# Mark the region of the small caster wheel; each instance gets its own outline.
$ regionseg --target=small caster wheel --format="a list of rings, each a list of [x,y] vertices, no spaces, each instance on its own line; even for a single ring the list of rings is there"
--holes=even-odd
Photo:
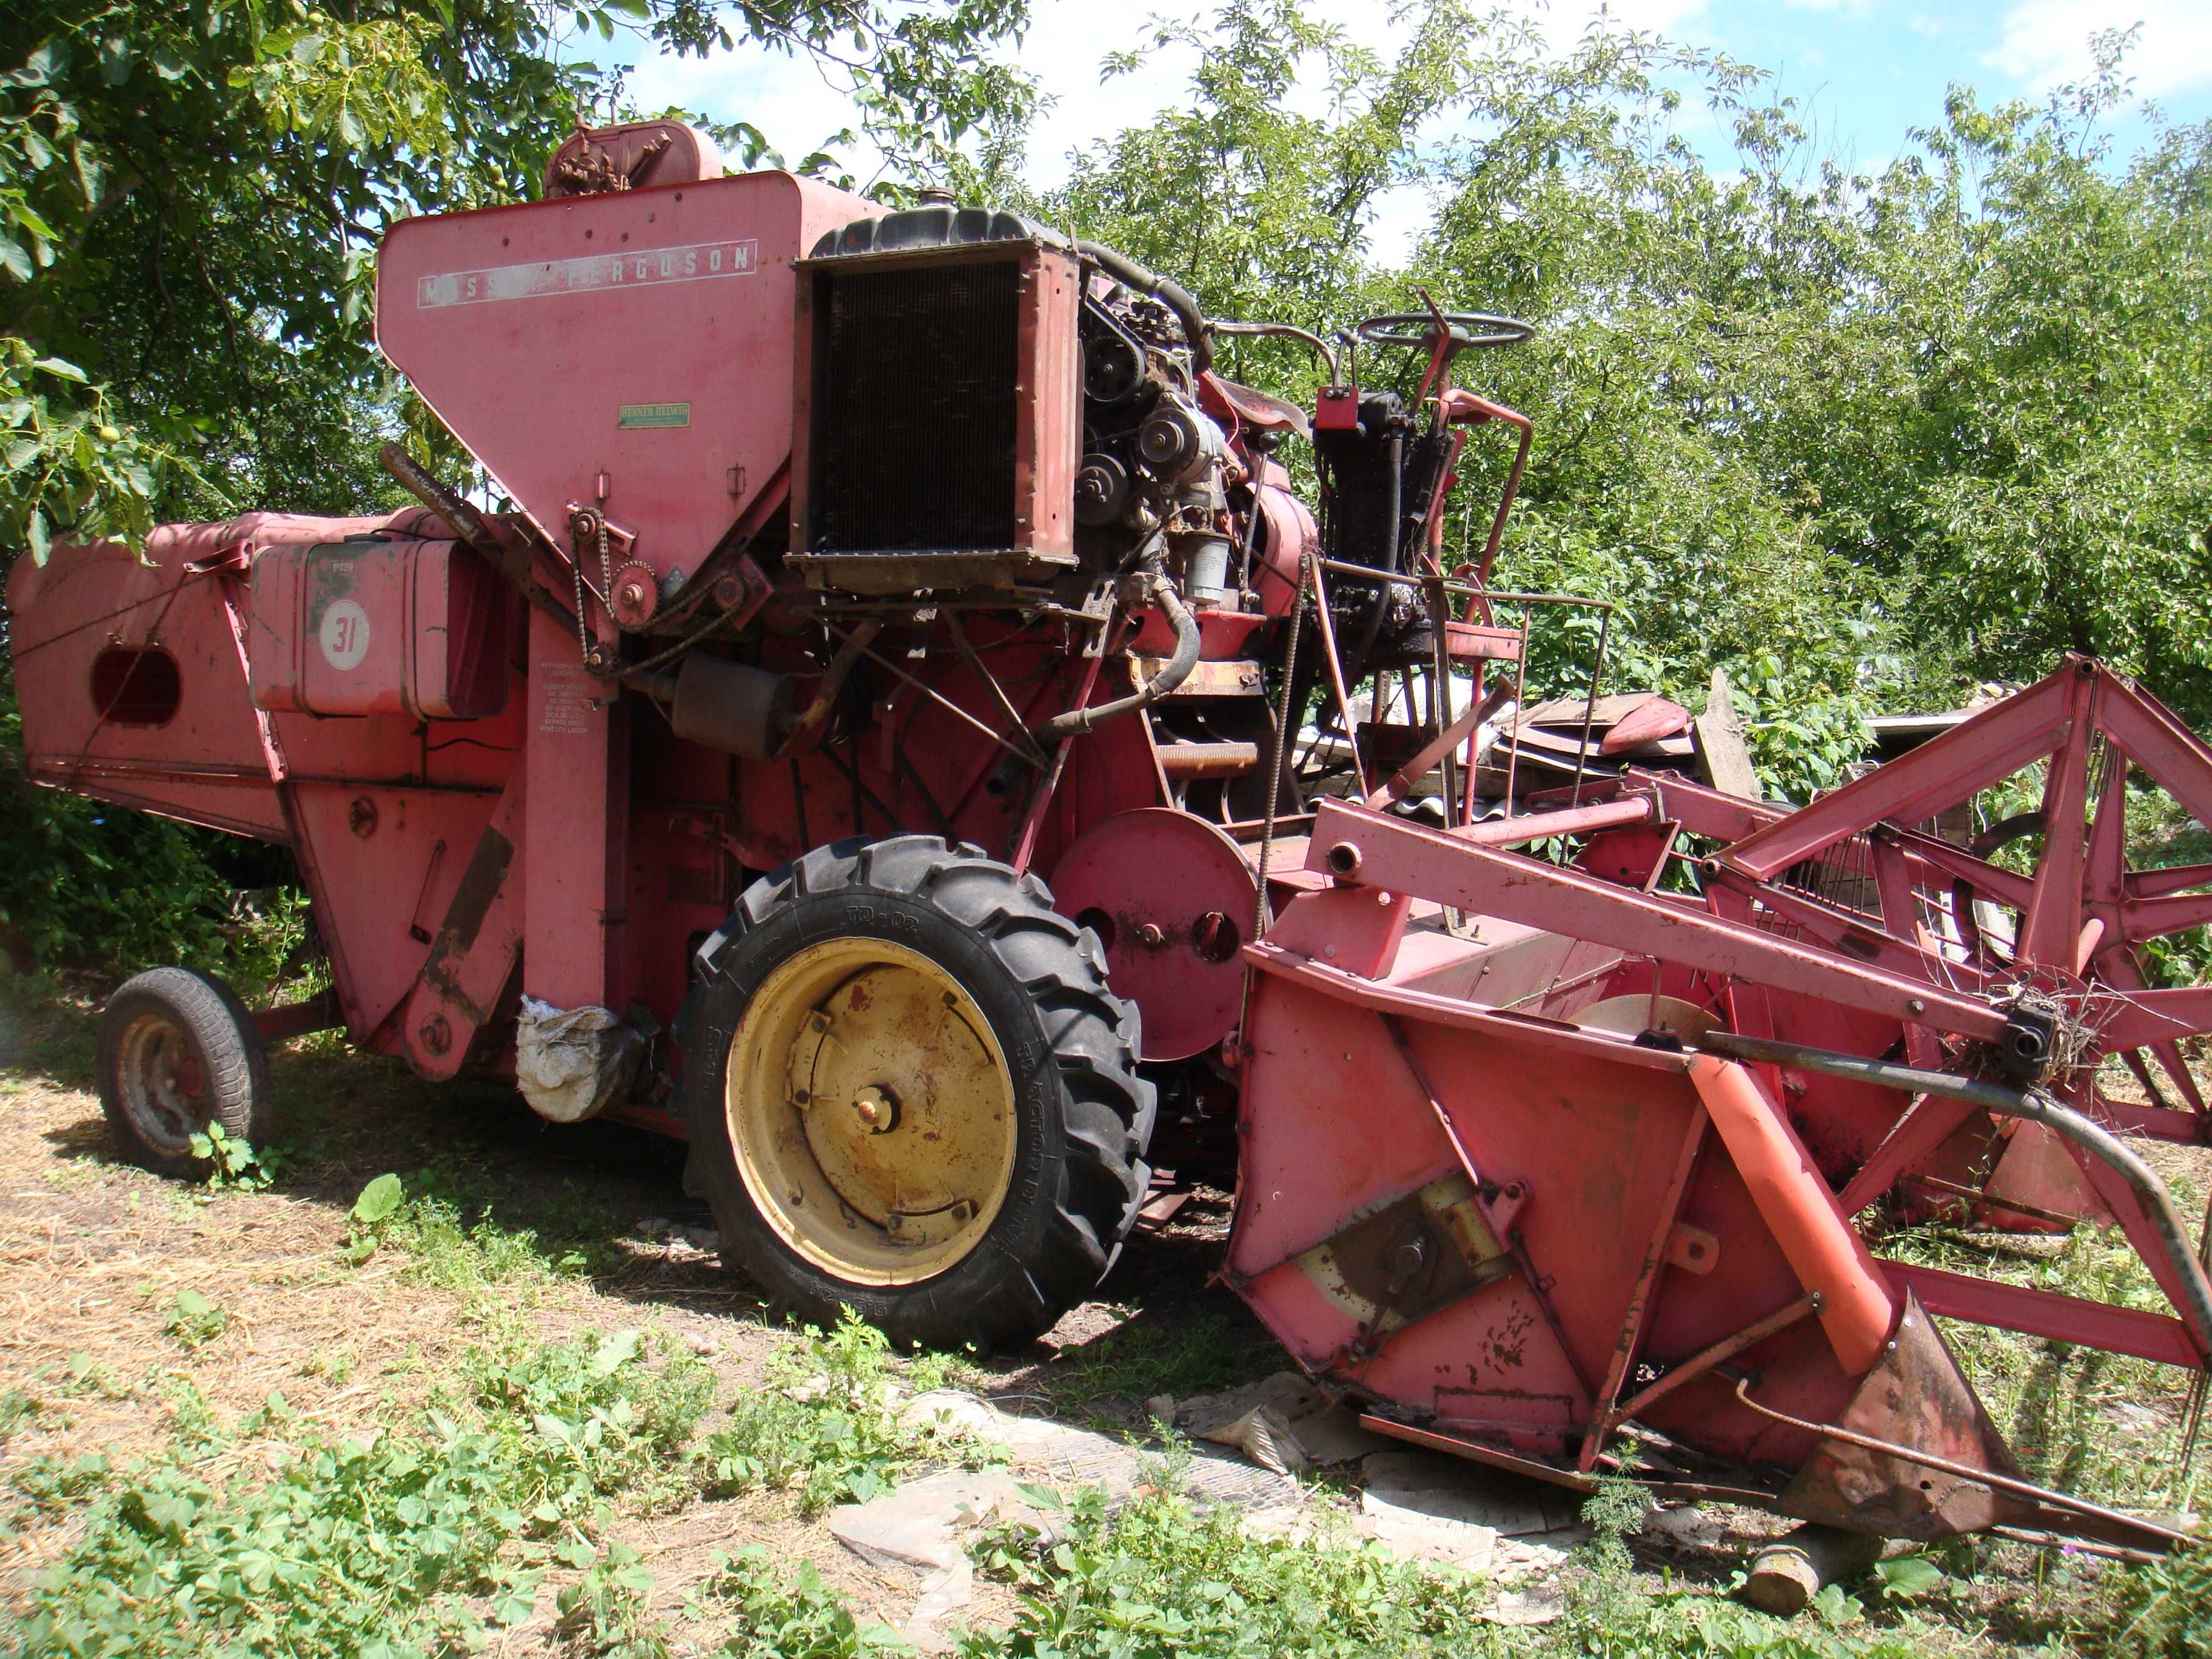
[[[103,1008],[98,1028],[97,1072],[103,1109],[125,1158],[150,1170],[171,1176],[191,1177],[204,1174],[208,1161],[193,1154],[190,1139],[218,1122],[228,1137],[260,1146],[269,1134],[271,1094],[264,1047],[251,1016],[234,991],[219,978],[184,968],[165,967],[138,974],[118,988]]]

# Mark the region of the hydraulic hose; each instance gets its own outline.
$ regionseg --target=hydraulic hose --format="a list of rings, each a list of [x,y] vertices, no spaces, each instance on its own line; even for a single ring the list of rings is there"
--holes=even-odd
[[[1202,638],[1195,619],[1161,568],[1156,556],[1145,567],[1150,594],[1176,629],[1176,644],[1166,663],[1134,693],[1109,702],[1067,710],[1031,729],[1030,735],[1044,749],[1143,708],[1169,695],[1188,678],[1199,660]]]
[[[1204,374],[1212,362],[1212,337],[1194,297],[1176,281],[1158,276],[1113,248],[1091,241],[1079,240],[1075,244],[1079,257],[1106,271],[1131,289],[1161,301],[1176,313],[1191,349],[1194,374]]]

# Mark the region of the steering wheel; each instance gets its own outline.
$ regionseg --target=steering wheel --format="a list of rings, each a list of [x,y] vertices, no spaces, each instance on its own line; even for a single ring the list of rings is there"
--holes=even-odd
[[[1489,348],[1513,346],[1527,342],[1535,331],[1533,325],[1517,319],[1485,313],[1446,313],[1441,317],[1456,348]],[[1389,314],[1370,318],[1356,325],[1359,339],[1374,345],[1432,349],[1437,339],[1437,316],[1426,312]]]

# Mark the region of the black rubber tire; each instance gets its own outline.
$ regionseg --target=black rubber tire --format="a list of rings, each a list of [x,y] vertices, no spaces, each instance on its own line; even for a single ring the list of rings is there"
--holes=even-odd
[[[265,1144],[271,1125],[271,1096],[265,1048],[248,1012],[230,986],[214,975],[180,967],[163,967],[138,974],[118,988],[104,1006],[99,1021],[96,1054],[97,1078],[103,1109],[122,1155],[133,1164],[166,1176],[192,1178],[205,1173],[208,1161],[151,1136],[131,1106],[124,1071],[125,1038],[134,1026],[149,1018],[163,1020],[182,1036],[201,1067],[202,1086],[198,1100],[202,1121],[221,1122],[227,1136],[258,1146]]]
[[[721,1232],[723,1257],[799,1316],[826,1328],[847,1306],[902,1346],[1005,1348],[1034,1340],[1091,1292],[1112,1264],[1143,1203],[1151,1175],[1144,1160],[1157,1109],[1153,1085],[1138,1074],[1139,1012],[1107,988],[1104,952],[1096,935],[1054,913],[1045,884],[989,859],[980,848],[910,835],[872,842],[854,838],[816,849],[751,885],[726,925],[700,949],[701,981],[688,1012],[685,1081],[693,1161]],[[764,978],[797,950],[831,937],[876,936],[920,951],[955,975],[990,1022],[1013,1071],[1018,1135],[1012,1183],[994,1221],[969,1253],[939,1274],[908,1285],[884,1286],[842,1280],[791,1249],[759,1212],[736,1165],[725,1104],[726,1068],[745,1007]]]

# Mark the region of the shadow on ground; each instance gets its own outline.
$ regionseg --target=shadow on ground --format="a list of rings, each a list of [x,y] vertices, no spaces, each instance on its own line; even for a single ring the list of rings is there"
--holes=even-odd
[[[784,1322],[746,1277],[722,1267],[708,1249],[714,1223],[705,1204],[683,1194],[684,1146],[672,1139],[615,1122],[556,1126],[538,1118],[510,1088],[482,1082],[426,1084],[394,1060],[356,1053],[331,1033],[283,1044],[270,1054],[279,1129],[272,1145],[273,1193],[329,1212],[333,1238],[365,1184],[386,1171],[398,1173],[410,1194],[445,1199],[465,1222],[532,1236],[547,1257],[581,1266],[601,1292],[761,1326]],[[1281,1369],[1286,1358],[1234,1293],[1212,1281],[1228,1235],[1230,1194],[1200,1188],[1164,1230],[1133,1235],[1096,1298],[1071,1311],[1046,1340],[1007,1355],[965,1355],[976,1386],[1010,1408],[1140,1426],[1144,1401],[1164,1392],[1182,1399]],[[88,996],[53,996],[0,1013],[0,1069],[80,1095],[84,1115],[44,1132],[58,1158],[104,1167],[120,1162],[93,1092],[96,1008]]]

